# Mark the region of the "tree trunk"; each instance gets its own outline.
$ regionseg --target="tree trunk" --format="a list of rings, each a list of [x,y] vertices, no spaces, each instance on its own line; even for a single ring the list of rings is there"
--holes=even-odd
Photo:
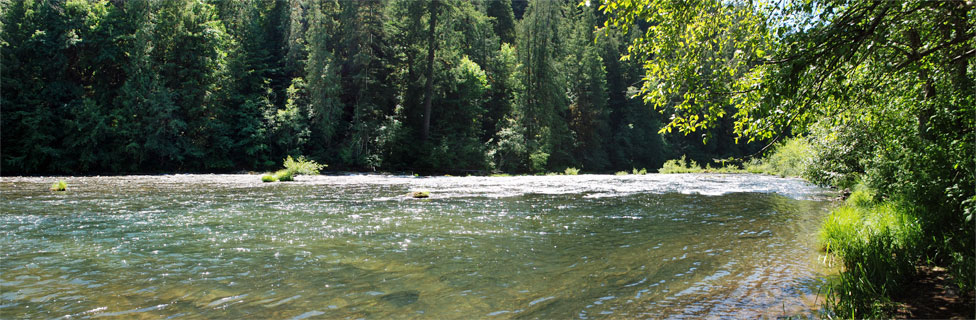
[[[433,72],[434,58],[436,46],[435,32],[437,13],[437,8],[438,0],[432,0],[429,6],[429,13],[430,17],[429,22],[428,45],[427,65],[426,74],[425,94],[424,107],[424,117],[422,129],[422,140],[427,140],[430,132],[430,124],[432,108],[433,80]]]

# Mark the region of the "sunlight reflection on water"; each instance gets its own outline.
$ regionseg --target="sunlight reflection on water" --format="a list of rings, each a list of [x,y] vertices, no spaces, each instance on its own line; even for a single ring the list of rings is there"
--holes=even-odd
[[[68,178],[69,192],[47,192],[52,177],[3,177],[0,184],[3,207],[0,229],[3,258],[0,267],[0,318],[102,317],[151,318],[190,315],[214,318],[382,318],[397,317],[462,318],[747,317],[808,313],[825,269],[818,262],[815,234],[834,194],[798,180],[752,175],[605,175],[498,177],[415,177],[382,175],[300,176],[292,183],[262,183],[257,175],[172,175]],[[408,191],[431,190],[430,199],[411,199]]]

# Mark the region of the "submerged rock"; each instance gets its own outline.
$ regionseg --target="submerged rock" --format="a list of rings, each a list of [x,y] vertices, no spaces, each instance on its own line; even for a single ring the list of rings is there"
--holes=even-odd
[[[409,193],[409,196],[413,198],[427,198],[430,196],[430,192],[428,191],[414,191]]]
[[[418,301],[420,292],[416,290],[406,290],[385,295],[381,296],[380,300],[398,307],[404,307],[408,305],[412,304]]]

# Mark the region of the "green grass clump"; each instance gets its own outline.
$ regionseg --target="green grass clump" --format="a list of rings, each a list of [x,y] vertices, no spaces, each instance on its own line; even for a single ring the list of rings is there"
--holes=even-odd
[[[628,175],[629,173],[626,171],[619,171],[614,174],[618,176]]]
[[[261,179],[262,179],[263,182],[273,182],[277,181],[277,177],[276,179],[275,176],[270,174],[265,174],[267,175],[263,175]]]
[[[895,309],[892,297],[902,291],[903,287],[915,274],[915,264],[922,258],[919,249],[922,239],[922,230],[916,214],[909,203],[895,200],[879,202],[874,199],[874,192],[860,186],[847,200],[843,206],[832,211],[820,229],[819,240],[823,249],[841,261],[844,270],[836,277],[831,279],[828,292],[827,309],[837,316],[857,318],[888,318]]]
[[[568,167],[564,170],[564,174],[567,175],[578,175],[580,171],[580,169],[571,167]]]
[[[53,191],[66,191],[67,187],[67,183],[63,180],[59,180],[51,185],[50,190]]]
[[[647,173],[646,167],[639,170],[635,168],[632,168],[632,173],[635,175],[646,175]]]
[[[286,182],[290,181],[294,181],[294,172],[290,170],[286,169],[283,169],[276,172],[273,177],[274,178],[279,181]]]

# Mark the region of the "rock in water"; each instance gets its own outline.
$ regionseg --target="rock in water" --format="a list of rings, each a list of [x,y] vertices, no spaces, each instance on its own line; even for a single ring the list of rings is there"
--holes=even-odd
[[[430,195],[429,191],[413,191],[415,192],[411,192],[409,195],[414,198],[428,198]]]
[[[415,303],[419,298],[419,291],[415,290],[406,290],[385,295],[381,296],[379,300],[389,303],[398,307],[404,307],[411,304]]]

